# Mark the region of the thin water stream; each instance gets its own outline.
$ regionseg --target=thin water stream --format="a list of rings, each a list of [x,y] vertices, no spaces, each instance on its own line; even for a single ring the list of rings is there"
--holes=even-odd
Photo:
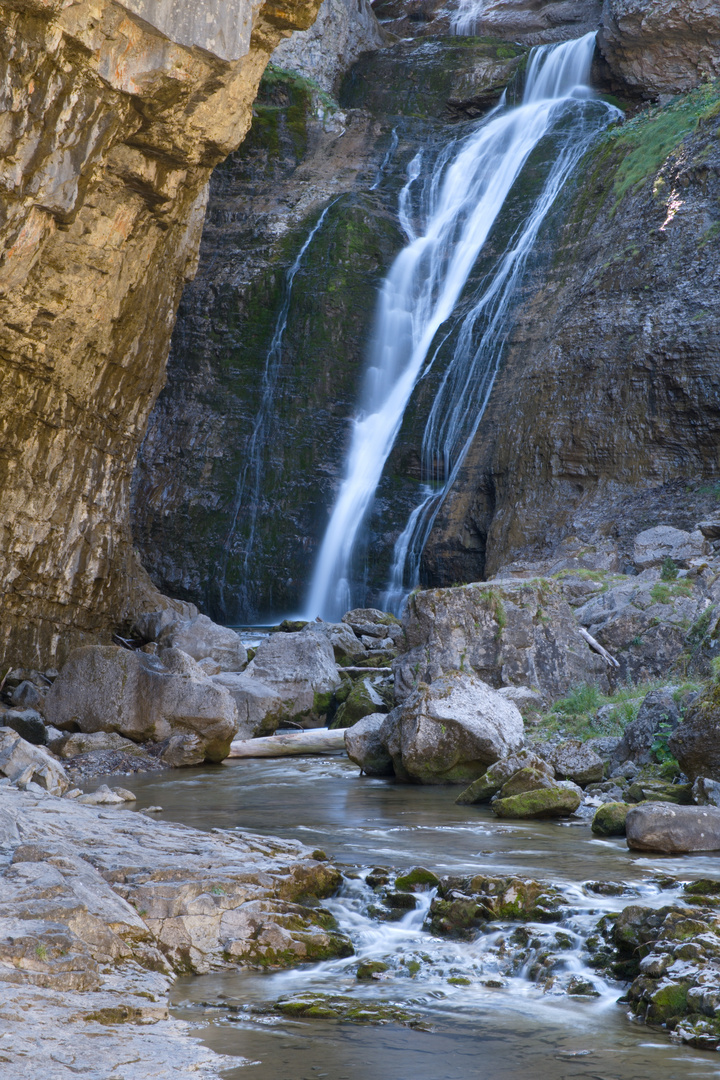
[[[227,762],[223,766],[135,776],[122,780],[138,794],[138,808],[161,804],[164,817],[200,828],[234,828],[295,839],[323,850],[346,871],[347,881],[339,896],[325,902],[354,943],[355,957],[275,972],[241,971],[180,979],[172,997],[177,1014],[196,1023],[198,1035],[219,1052],[237,1056],[239,1064],[227,1077],[286,1080],[325,1076],[337,1080],[525,1080],[529,1070],[547,1080],[687,1080],[708,1080],[720,1072],[718,1055],[671,1044],[667,1035],[630,1022],[618,1000],[623,988],[587,968],[583,942],[601,915],[635,902],[656,907],[671,901],[677,892],[660,879],[720,876],[720,859],[713,855],[676,858],[631,854],[622,840],[594,839],[587,822],[498,822],[487,808],[455,805],[456,788],[419,787],[362,777],[345,758]],[[494,925],[470,942],[436,937],[422,927],[431,894],[420,894],[419,907],[396,922],[380,922],[367,910],[377,898],[363,877],[376,864],[404,869],[421,863],[438,873],[511,874],[536,877],[560,887],[570,904],[558,923]],[[416,1016],[429,1030],[253,1015],[251,1007],[300,994],[351,996],[355,1001],[399,1006]],[[389,968],[379,981],[358,982],[356,972],[359,959],[380,960]],[[573,997],[565,993],[573,979],[592,981],[597,997]],[[624,882],[623,896],[598,895],[587,882]],[[551,981],[538,979],[533,965],[548,952],[554,956]],[[517,931],[527,939],[524,955],[517,951]]]

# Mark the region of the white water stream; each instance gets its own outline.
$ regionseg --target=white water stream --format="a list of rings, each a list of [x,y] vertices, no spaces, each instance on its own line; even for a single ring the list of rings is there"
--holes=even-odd
[[[434,342],[455,310],[482,249],[514,185],[540,141],[552,137],[555,156],[547,178],[528,216],[518,225],[507,248],[465,317],[429,419],[423,454],[425,490],[396,547],[393,574],[385,602],[397,605],[405,590],[406,562],[427,532],[487,403],[507,331],[512,298],[541,226],[565,182],[595,136],[618,112],[595,98],[587,83],[595,44],[594,33],[574,41],[536,48],[531,55],[522,103],[511,109],[502,102],[467,135],[453,140],[441,150],[430,170],[423,170],[423,151],[411,160],[399,201],[399,219],[409,239],[406,247],[399,253],[382,287],[361,408],[354,420],[345,473],[319,552],[306,606],[306,618],[336,619],[353,604],[352,561],[358,540],[415,385],[431,368],[440,346],[428,361]],[[445,483],[440,491],[432,482],[437,460],[442,461]]]

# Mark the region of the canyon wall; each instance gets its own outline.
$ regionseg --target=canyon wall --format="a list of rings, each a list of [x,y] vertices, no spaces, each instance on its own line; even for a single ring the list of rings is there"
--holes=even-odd
[[[0,240],[0,487],[3,513],[0,528],[0,661],[47,666],[86,638],[106,635],[142,603],[143,576],[133,558],[128,514],[130,477],[149,414],[164,380],[167,350],[183,285],[195,272],[211,170],[245,137],[259,80],[271,52],[290,30],[310,27],[318,6],[315,0],[186,0],[127,0],[4,0],[0,8]]]
[[[661,522],[690,529],[700,517],[717,512],[720,495],[720,311],[716,302],[720,283],[720,85],[707,82],[689,94],[642,114],[606,135],[585,161],[563,209],[564,225],[548,254],[549,267],[518,313],[490,405],[425,551],[425,575],[435,583],[484,578],[515,560],[546,558],[573,536],[582,543],[616,550],[621,561],[631,551],[633,533]]]

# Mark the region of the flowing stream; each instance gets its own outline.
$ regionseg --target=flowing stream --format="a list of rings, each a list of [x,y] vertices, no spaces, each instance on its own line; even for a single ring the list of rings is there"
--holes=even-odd
[[[396,608],[417,579],[420,556],[432,522],[479,423],[492,387],[509,325],[513,298],[539,231],[567,179],[595,137],[619,112],[595,98],[587,83],[596,39],[589,33],[578,40],[536,48],[531,55],[521,104],[511,109],[503,102],[467,134],[452,140],[438,151],[421,151],[411,160],[399,201],[399,219],[408,239],[383,284],[360,411],[354,420],[345,473],[317,559],[306,606],[307,617],[336,619],[353,605],[353,560],[358,540],[414,388],[430,371],[446,338],[457,330],[454,348],[429,416],[422,451],[422,473],[425,483],[419,502],[398,541],[385,603]],[[463,293],[485,243],[524,170],[536,174],[531,157],[542,141],[552,162],[529,213],[516,226],[493,271],[466,297]],[[451,323],[460,302],[465,309],[459,329]]]
[[[487,808],[455,805],[456,788],[420,787],[361,777],[345,757],[322,759],[228,762],[220,767],[127,777],[123,782],[137,791],[138,808],[160,804],[165,818],[201,828],[235,828],[300,840],[312,848],[321,847],[346,872],[347,882],[339,896],[324,902],[353,941],[356,956],[277,972],[240,971],[183,978],[174,985],[175,1013],[197,1024],[197,1034],[217,1051],[237,1057],[238,1067],[223,1074],[237,1080],[303,1080],[310,1077],[353,1080],[526,1080],[528,1070],[545,1080],[707,1080],[718,1075],[718,1055],[672,1044],[666,1034],[629,1021],[617,1000],[624,988],[587,967],[583,941],[602,914],[636,902],[659,907],[676,897],[666,878],[720,877],[720,860],[715,855],[674,858],[628,852],[623,840],[594,839],[587,821],[498,823]],[[438,938],[422,927],[431,894],[420,894],[420,906],[395,923],[378,922],[368,909],[377,898],[364,879],[368,869],[378,864],[403,870],[420,863],[439,873],[516,874],[555,883],[569,900],[568,910],[556,924],[491,924],[471,942]],[[417,1015],[426,1030],[391,1024],[382,1026],[296,1019],[252,1012],[260,1004],[301,994],[350,996],[361,1005],[388,1003]],[[384,961],[389,968],[380,981],[360,982],[355,973],[361,959]],[[572,997],[565,992],[573,978],[592,981],[597,997]],[[591,882],[624,882],[623,896],[598,895]],[[550,979],[538,979],[534,969],[546,953],[554,958]],[[518,931],[527,940],[523,958],[512,962]]]

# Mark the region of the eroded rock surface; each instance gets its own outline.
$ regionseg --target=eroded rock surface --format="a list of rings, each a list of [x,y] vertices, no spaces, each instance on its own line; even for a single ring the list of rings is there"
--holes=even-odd
[[[67,1056],[54,1057],[54,1075],[106,1077],[116,1056],[142,1040],[142,1070],[122,1074],[145,1080],[150,1062],[155,1076],[173,1076],[203,1060],[217,1068],[223,1063],[198,1051],[185,1025],[167,1018],[166,990],[175,974],[234,966],[239,962],[281,966],[299,959],[348,954],[349,941],[335,930],[331,916],[320,907],[304,907],[299,898],[311,894],[321,899],[337,889],[341,875],[331,866],[314,860],[302,845],[217,830],[206,834],[114,807],[102,809],[48,796],[38,788],[22,792],[0,786],[0,838],[1,842],[0,913],[3,929],[0,957],[4,1017],[12,1023],[18,1042],[4,1041],[3,1053],[26,1077],[47,1077],[51,1058],[61,1047]],[[72,1040],[59,1030],[71,1020]],[[29,1043],[35,1048],[31,1063],[25,1054]]]
[[[241,142],[250,124],[251,108],[265,63],[285,31],[310,26],[316,11],[315,0],[292,0],[267,6],[239,0],[193,6],[135,0],[124,6],[114,0],[75,3],[10,0],[0,9],[0,92],[5,123],[0,172],[3,208],[0,277],[0,422],[3,448],[0,471],[4,510],[0,565],[3,611],[0,652],[6,662],[39,655],[46,664],[142,609],[149,584],[137,570],[132,552],[128,515],[130,474],[152,405],[163,383],[169,340],[183,283],[194,275],[211,169]]]

